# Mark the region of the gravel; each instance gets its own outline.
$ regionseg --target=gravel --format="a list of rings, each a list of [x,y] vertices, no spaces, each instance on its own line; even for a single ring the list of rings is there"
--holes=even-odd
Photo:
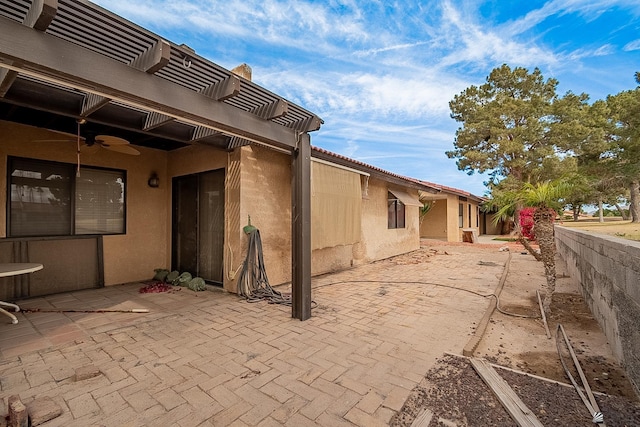
[[[461,356],[446,355],[439,359],[435,367],[429,371],[419,385],[415,387],[402,408],[391,420],[390,426],[410,426],[418,414],[425,408],[431,410],[434,414],[428,427],[443,426],[488,426],[503,427],[517,425],[472,367],[468,359]],[[575,390],[571,387],[518,372],[497,368],[498,372],[544,426],[593,426],[591,416]],[[608,427],[640,426],[640,402],[620,396],[596,394],[596,400],[603,414]]]

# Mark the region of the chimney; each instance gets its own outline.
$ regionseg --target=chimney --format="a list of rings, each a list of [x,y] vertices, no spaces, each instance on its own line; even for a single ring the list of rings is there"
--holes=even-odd
[[[252,80],[252,70],[250,66],[245,63],[242,64],[232,69],[231,72],[250,81]]]

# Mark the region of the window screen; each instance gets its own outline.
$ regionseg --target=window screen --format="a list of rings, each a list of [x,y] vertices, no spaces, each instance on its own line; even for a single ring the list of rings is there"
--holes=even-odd
[[[91,168],[82,168],[76,177],[76,165],[19,158],[9,158],[9,202],[8,233],[10,237],[33,236],[57,236],[87,234],[116,234],[125,232],[125,171]]]
[[[10,202],[9,217],[10,223],[8,228],[10,236],[26,236],[67,235],[71,233],[71,190],[73,169],[66,165],[23,159],[11,159],[9,168],[10,178]]]
[[[124,232],[124,172],[118,171],[91,169],[81,169],[80,176],[76,178],[75,234],[115,234]]]

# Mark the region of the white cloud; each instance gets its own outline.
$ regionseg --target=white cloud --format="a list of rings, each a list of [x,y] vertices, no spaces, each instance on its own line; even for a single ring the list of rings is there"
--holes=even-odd
[[[438,146],[440,150],[444,147],[451,148],[452,134],[451,130],[427,124],[398,124],[393,122],[360,120],[352,117],[335,117],[318,132],[317,136],[321,138],[334,139],[347,139],[356,144],[358,140],[376,144],[387,144],[400,145],[408,147],[425,147],[424,143],[428,142],[431,148]]]
[[[513,30],[489,25],[481,25],[478,16],[468,14],[463,16],[464,10],[447,1],[443,6],[443,26],[446,37],[456,42],[457,46],[439,62],[441,66],[451,66],[457,64],[470,63],[483,68],[496,64],[505,63],[525,65],[534,64],[553,64],[558,61],[553,52],[536,45],[532,42],[522,42],[515,39]]]
[[[576,50],[567,54],[565,60],[573,62],[578,61],[585,58],[591,58],[595,57],[611,55],[615,52],[615,47],[609,44],[607,44],[593,49],[587,49],[585,48]]]
[[[362,43],[370,37],[361,13],[355,4],[347,5],[336,10],[323,3],[308,2],[293,0],[273,0],[221,1],[171,0],[145,0],[134,2],[127,0],[97,0],[98,3],[134,20],[139,24],[160,29],[206,34],[226,39],[239,38],[245,41],[252,40],[279,46],[294,47],[304,50],[328,53],[336,46],[330,41],[335,40],[351,43]]]
[[[631,51],[640,50],[640,39],[636,39],[626,44],[623,48],[624,51]]]
[[[365,50],[355,51],[354,54],[356,56],[366,56],[375,55],[380,53],[393,51],[398,50],[404,50],[428,44],[430,42],[424,41],[419,42],[399,44],[395,45],[369,49]]]
[[[349,139],[346,140],[347,147],[345,147],[342,154],[348,157],[353,157],[358,150],[359,149],[359,145],[356,141]]]
[[[488,0],[445,0],[392,2],[353,0],[331,0],[324,2],[309,0],[135,0],[96,0],[107,8],[177,43],[185,42],[214,62],[247,63],[252,66],[255,82],[321,116],[326,122],[319,132],[312,134],[312,143],[357,159],[368,159],[387,170],[465,189],[465,174],[456,170],[455,162],[443,154],[452,146],[458,124],[449,118],[448,102],[465,88],[482,83],[492,68],[504,63],[514,66],[539,67],[547,77],[552,76],[590,93],[593,87],[615,92],[610,66],[605,70],[592,68],[603,61],[601,57],[621,52],[614,43],[623,45],[618,35],[638,22],[640,3],[636,0],[550,0],[523,6],[528,13],[516,12],[511,20],[498,22],[496,18],[482,16],[480,7],[489,5]],[[579,34],[567,36],[554,28],[558,25],[591,22],[614,8],[625,11],[619,24],[607,24],[602,33],[612,36],[582,47]],[[635,33],[625,41],[624,52],[640,51],[640,41]],[[499,9],[503,2],[492,0],[491,5]]]
[[[285,71],[260,74],[261,70],[254,69],[254,77],[256,81],[273,91],[317,113],[326,119],[328,114],[335,116],[350,116],[369,117],[373,120],[380,121],[391,120],[400,121],[418,119],[427,120],[432,116],[447,116],[449,112],[448,102],[469,84],[456,78],[427,68],[417,71],[413,69],[407,70],[400,69],[393,71],[382,70],[377,74],[370,72],[362,72],[346,73],[337,71],[325,72],[320,69]]]
[[[522,17],[514,20],[506,25],[510,33],[515,34],[521,34],[534,28],[551,17],[556,16],[565,16],[569,14],[575,14],[581,17],[584,21],[589,22],[595,20],[608,10],[618,6],[629,8],[635,7],[638,10],[638,3],[633,0],[591,0],[587,1],[581,0],[554,0],[545,3],[539,8],[532,10]]]

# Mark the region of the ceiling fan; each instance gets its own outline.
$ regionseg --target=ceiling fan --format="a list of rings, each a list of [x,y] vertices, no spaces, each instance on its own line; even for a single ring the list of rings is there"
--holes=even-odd
[[[124,154],[135,155],[139,155],[140,153],[137,149],[133,148],[127,140],[118,137],[105,135],[89,135],[85,138],[80,137],[81,142],[84,138],[84,142],[80,146],[80,151],[89,151],[101,147],[106,149]]]
[[[81,136],[81,125],[86,123],[86,119],[77,119],[77,132],[73,139],[41,140],[37,142],[56,142],[63,141],[76,142],[77,148],[77,168],[76,175],[80,177],[80,153],[91,153],[101,148],[124,154],[133,155],[139,155],[140,153],[137,149],[133,148],[127,140],[118,137],[106,135],[98,135],[88,132],[86,137]]]
[[[133,148],[127,140],[118,137],[106,135],[96,135],[96,133],[87,131],[85,138],[81,134],[81,125],[85,124],[87,120],[81,119],[77,120],[77,131],[76,135],[73,135],[73,139],[69,138],[65,139],[39,140],[38,142],[53,142],[68,141],[77,143],[78,152],[88,153],[92,153],[96,151],[100,148],[104,148],[108,150],[124,154],[133,155],[139,155],[140,153],[137,149]],[[65,133],[63,134],[71,136],[70,134]]]

